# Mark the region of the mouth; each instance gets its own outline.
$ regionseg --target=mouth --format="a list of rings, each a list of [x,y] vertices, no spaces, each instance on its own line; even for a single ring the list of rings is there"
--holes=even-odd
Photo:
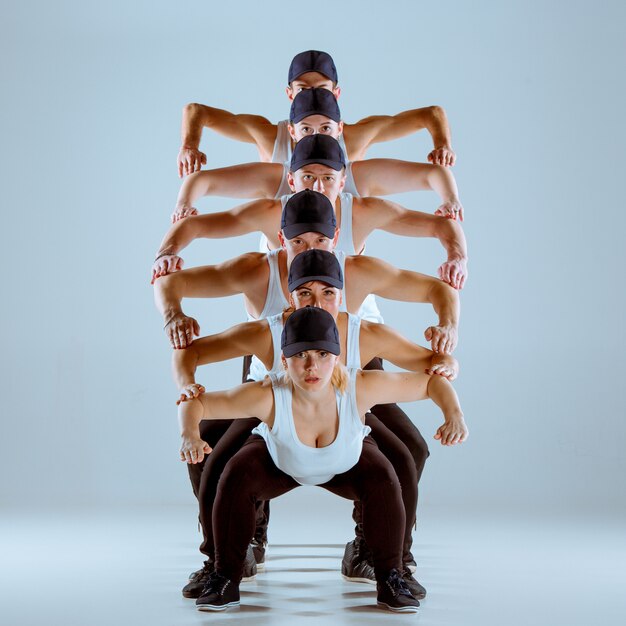
[[[305,383],[310,384],[314,384],[318,382],[319,382],[320,378],[316,377],[308,377],[306,378],[305,379]]]

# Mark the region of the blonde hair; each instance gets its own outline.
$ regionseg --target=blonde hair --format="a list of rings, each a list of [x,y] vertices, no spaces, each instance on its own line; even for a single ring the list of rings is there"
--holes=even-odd
[[[347,368],[338,359],[334,367],[331,377],[331,383],[342,395],[347,390],[350,380],[349,374]],[[283,367],[284,369],[283,376],[285,383],[289,383],[293,384],[288,371],[285,367],[285,361],[283,361]]]

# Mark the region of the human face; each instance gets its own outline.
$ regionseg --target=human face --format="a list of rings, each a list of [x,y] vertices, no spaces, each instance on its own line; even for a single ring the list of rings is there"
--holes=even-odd
[[[339,98],[341,91],[338,86],[334,86],[332,80],[320,73],[316,72],[306,72],[295,79],[291,84],[287,86],[286,91],[289,100],[292,101],[297,94],[304,89],[317,88],[323,88],[332,92],[335,98]]]
[[[287,371],[292,382],[298,387],[309,392],[316,392],[325,388],[330,385],[333,371],[338,358],[337,356],[329,352],[321,350],[307,350],[285,359]]]
[[[289,172],[288,177],[288,183],[293,192],[298,192],[307,189],[324,194],[333,204],[344,187],[346,179],[345,170],[337,171],[326,165],[318,164],[308,164],[294,172]]]
[[[310,306],[320,308],[331,314],[336,321],[342,300],[342,294],[341,290],[326,283],[318,281],[311,281],[300,286],[293,291],[290,295],[290,304],[295,310]]]
[[[332,137],[337,140],[343,131],[343,122],[337,122],[323,115],[311,115],[296,123],[288,126],[291,137],[296,142],[300,141],[305,136],[317,134],[324,134]]]
[[[334,250],[339,233],[339,229],[336,229],[333,240],[320,233],[313,232],[303,233],[291,239],[286,239],[280,230],[278,234],[281,245],[285,250],[287,254],[287,264],[290,265],[296,255],[311,249],[325,250],[330,252]]]

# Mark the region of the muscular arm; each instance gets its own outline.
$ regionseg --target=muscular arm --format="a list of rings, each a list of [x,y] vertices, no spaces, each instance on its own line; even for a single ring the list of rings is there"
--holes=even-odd
[[[191,343],[194,334],[198,336],[200,329],[195,319],[187,317],[182,311],[181,302],[183,297],[200,298],[208,298],[223,297],[242,293],[252,299],[256,293],[259,284],[264,285],[262,272],[267,266],[265,255],[258,253],[248,253],[218,265],[201,267],[180,271],[157,279],[154,284],[155,302],[158,309],[163,316],[166,334],[174,348],[184,348]]]
[[[430,398],[441,409],[444,419],[444,424],[440,427],[435,435],[435,439],[439,439],[443,445],[452,445],[463,442],[468,437],[468,432],[457,396],[450,382],[441,376],[429,376],[423,373],[415,372],[392,373],[380,371],[358,371],[356,384],[358,411],[367,411],[369,407],[379,403],[406,402]]]
[[[354,124],[344,124],[344,136],[349,158],[354,161],[364,158],[366,150],[374,143],[384,142],[400,138],[426,128],[432,137],[434,149],[429,156],[429,160],[444,166],[453,166],[456,158],[451,146],[450,130],[445,111],[441,106],[430,106],[402,112],[392,116],[388,115],[372,116],[365,118]]]
[[[195,384],[195,373],[198,366],[227,360],[251,354],[256,355],[268,369],[272,367],[273,357],[273,347],[271,334],[266,319],[257,321],[242,323],[220,333],[200,338],[196,340],[184,350],[174,350],[172,360],[172,368],[175,381],[180,391],[186,386]]]
[[[397,268],[379,259],[362,255],[347,257],[345,262],[346,304],[349,312],[356,312],[367,295],[373,293],[385,298],[401,301],[431,303],[439,319],[438,325],[429,327],[425,333],[426,339],[432,342],[433,352],[451,353],[456,345],[459,314],[459,299],[457,291],[436,278],[415,272]]]
[[[458,197],[458,191],[454,177],[451,172],[442,166],[391,159],[369,159],[352,163],[352,168],[355,184],[361,196],[381,196],[418,190],[433,190],[440,196],[442,203],[435,213],[456,218],[454,208],[459,215],[459,219],[463,220],[463,210]]]
[[[169,230],[162,242],[157,253],[157,257],[165,255],[176,255],[194,240],[200,238],[210,238],[214,239],[238,236],[261,230],[267,236],[275,238],[280,226],[280,201],[263,199],[253,201],[236,207],[228,211],[189,217],[174,224]]]
[[[193,205],[197,199],[207,195],[237,198],[274,198],[278,190],[283,174],[283,165],[274,163],[249,163],[228,167],[198,172],[189,176],[181,185],[172,222],[197,212]]]
[[[467,276],[467,250],[465,237],[461,226],[453,220],[421,212],[410,210],[394,202],[379,198],[354,198],[354,209],[353,228],[355,249],[361,249],[369,233],[376,228],[398,235],[416,237],[436,237],[447,252],[447,261],[439,269],[439,277],[452,286],[458,289],[462,288]]]
[[[203,127],[207,127],[224,136],[239,141],[256,144],[262,161],[267,161],[271,159],[277,132],[277,127],[264,117],[256,115],[234,114],[228,111],[196,103],[190,103],[183,108],[181,132],[181,147],[178,159],[178,168],[180,177],[200,170],[202,164],[206,163],[206,155],[199,152],[199,148]]]
[[[261,420],[270,423],[273,419],[273,398],[272,387],[265,382],[243,384],[230,390],[205,393],[198,397],[179,404],[178,415],[182,441],[180,453],[181,460],[190,463],[201,462],[210,449],[208,445],[200,439],[199,424],[202,419],[234,419],[250,417],[257,417]]]

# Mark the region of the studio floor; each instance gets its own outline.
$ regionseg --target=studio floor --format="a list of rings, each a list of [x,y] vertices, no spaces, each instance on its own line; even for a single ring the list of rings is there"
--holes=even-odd
[[[614,519],[577,521],[565,515],[527,517],[471,515],[461,510],[446,513],[432,510],[422,512],[414,553],[420,566],[416,575],[429,591],[418,614],[396,615],[376,608],[374,586],[344,582],[339,572],[344,543],[351,538],[350,505],[317,489],[313,506],[304,488],[273,503],[266,569],[252,582],[242,584],[242,607],[215,614],[197,612],[194,601],[184,599],[179,592],[190,572],[200,566],[193,506],[171,508],[56,511],[38,515],[3,510],[0,526],[0,623],[4,626],[87,626],[243,624],[267,625],[334,624],[407,624],[465,626],[528,626],[609,626],[626,624],[626,536],[624,523]]]

